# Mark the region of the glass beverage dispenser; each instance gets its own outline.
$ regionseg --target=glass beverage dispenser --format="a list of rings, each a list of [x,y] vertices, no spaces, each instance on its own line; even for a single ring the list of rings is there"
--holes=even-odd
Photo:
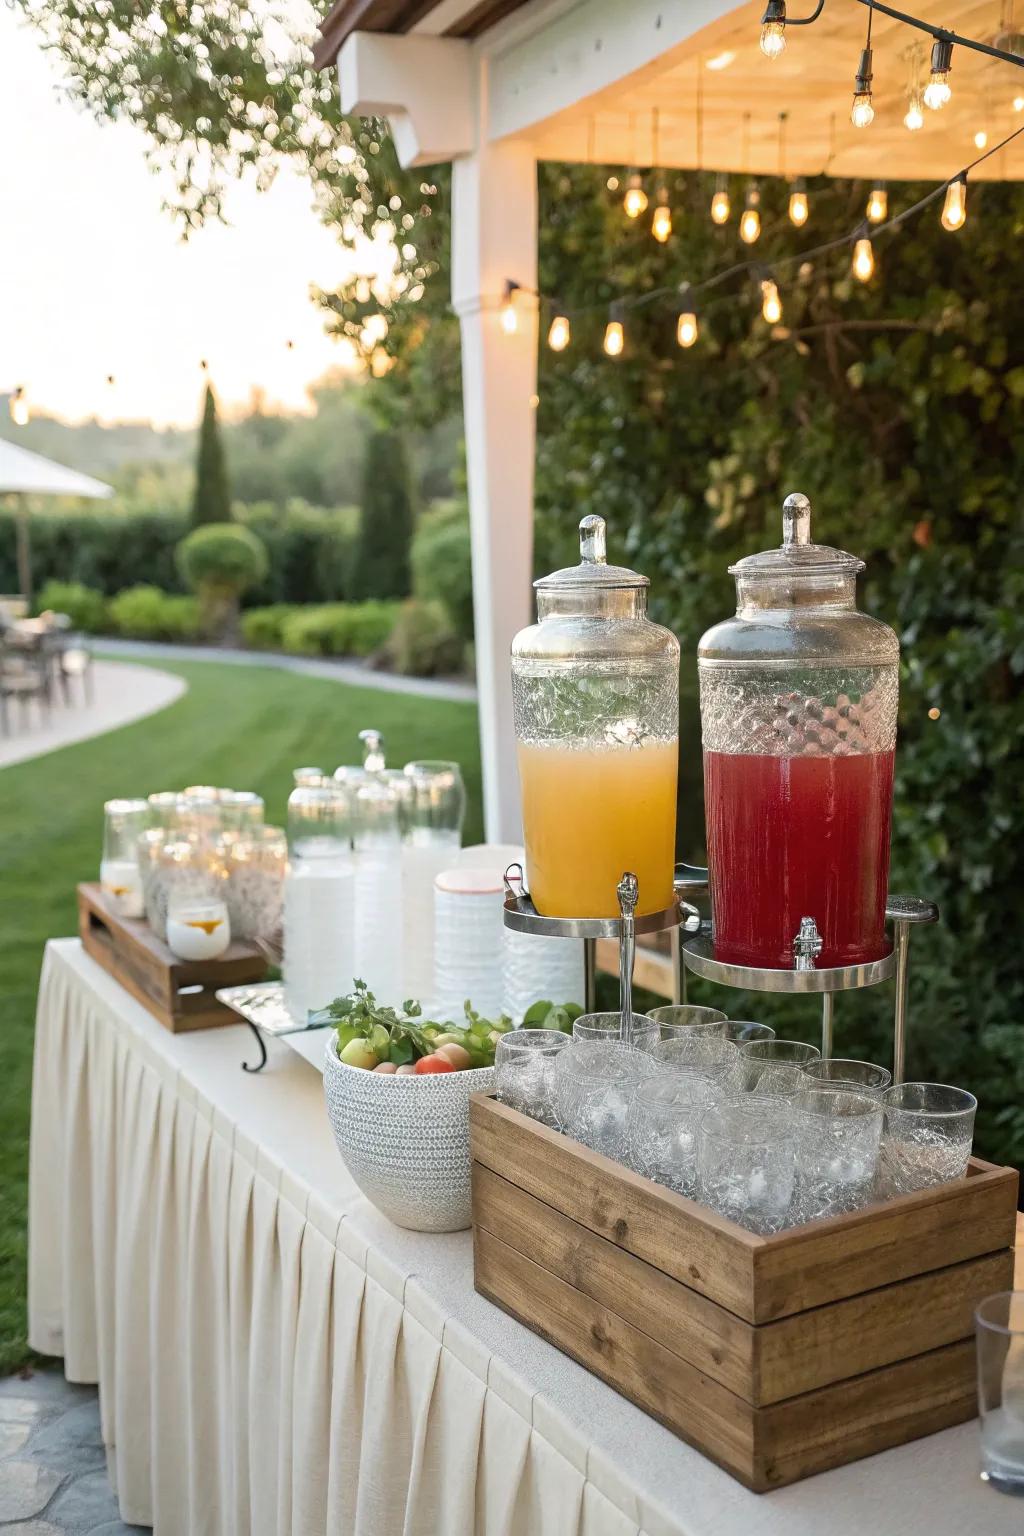
[[[512,649],[513,689],[528,882],[535,909],[546,917],[618,917],[617,886],[625,870],[636,874],[639,884],[638,914],[660,911],[672,904],[677,782],[679,645],[672,633],[646,619],[648,578],[606,562],[604,519],[591,515],[580,521],[581,562],[536,581],[538,622],[515,637]]]
[[[881,958],[888,949],[884,931],[897,716],[899,644],[891,628],[856,610],[856,576],[865,567],[854,555],[810,542],[810,503],[796,493],[783,504],[783,546],[744,558],[730,568],[737,586],[737,614],[706,632],[699,645],[699,665],[709,870],[715,959],[744,966],[776,968],[849,966]]]

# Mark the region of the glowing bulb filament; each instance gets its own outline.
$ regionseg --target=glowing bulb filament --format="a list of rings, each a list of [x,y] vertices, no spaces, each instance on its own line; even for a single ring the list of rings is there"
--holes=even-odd
[[[685,348],[692,347],[699,337],[699,328],[696,315],[692,312],[682,312],[678,318],[676,335],[679,346]]]
[[[624,332],[622,323],[617,320],[609,320],[604,336],[603,347],[606,354],[612,357],[618,357],[623,352],[624,344]]]
[[[18,385],[12,393],[9,400],[9,411],[11,419],[14,425],[21,427],[28,425],[30,418],[30,407],[23,387]]]
[[[788,210],[790,220],[796,227],[802,227],[807,221],[809,214],[809,206],[806,192],[801,186],[793,189],[790,194]]]
[[[730,214],[730,200],[728,192],[723,189],[715,190],[711,204],[711,217],[713,222],[718,225],[723,225],[728,221]]]
[[[870,92],[859,92],[854,95],[851,111],[851,123],[858,128],[865,128],[873,121],[874,113]]]
[[[862,282],[868,282],[876,270],[872,242],[868,237],[862,237],[856,241],[854,249],[852,267],[853,274]]]
[[[568,347],[571,337],[570,321],[567,316],[559,314],[553,318],[548,334],[548,344],[551,349],[559,352],[564,350]]]
[[[672,220],[670,208],[665,200],[666,194],[662,193],[658,205],[655,209],[652,221],[652,233],[655,239],[661,243],[667,242],[672,232]]]
[[[941,71],[933,75],[926,86],[924,92],[924,102],[931,110],[938,110],[948,103],[951,97],[951,90],[948,71]]]
[[[768,21],[762,25],[760,37],[760,47],[762,52],[767,58],[772,59],[779,57],[786,47],[785,28],[784,23],[779,21]]]
[[[759,211],[756,207],[746,207],[741,216],[739,230],[740,236],[744,243],[753,244],[758,240],[761,230],[761,223]]]
[[[904,117],[904,124],[909,131],[916,131],[922,128],[924,124],[924,114],[922,108],[922,98],[919,91],[914,91],[909,99],[907,111]]]
[[[623,203],[624,211],[629,218],[636,219],[645,211],[648,205],[648,198],[643,188],[641,176],[637,173],[633,173],[629,179]]]
[[[949,183],[946,192],[941,218],[942,225],[946,230],[955,231],[961,228],[966,220],[966,179],[961,177]]]
[[[777,324],[782,318],[782,306],[776,283],[770,279],[763,279],[760,284],[762,297],[762,317],[769,324]]]
[[[503,303],[500,317],[502,329],[506,335],[514,335],[518,328],[518,318],[511,294]]]
[[[886,219],[888,211],[888,200],[887,191],[882,185],[876,185],[872,190],[869,197],[866,210],[866,216],[871,223],[881,223]]]

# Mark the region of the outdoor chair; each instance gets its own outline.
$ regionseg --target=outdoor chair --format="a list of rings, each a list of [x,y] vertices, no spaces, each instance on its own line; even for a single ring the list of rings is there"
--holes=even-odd
[[[8,636],[0,646],[0,727],[5,735],[10,733],[10,700],[17,700],[21,709],[22,724],[26,723],[30,704],[34,700],[38,703],[42,716],[48,716],[52,697],[48,658],[37,648],[29,648],[17,643],[12,644]]]

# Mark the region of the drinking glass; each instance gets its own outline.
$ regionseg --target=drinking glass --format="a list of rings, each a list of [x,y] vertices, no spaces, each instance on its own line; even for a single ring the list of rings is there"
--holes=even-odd
[[[695,1034],[707,1036],[725,1036],[726,1016],[721,1010],[693,1005],[678,1004],[659,1007],[649,1011],[648,1017],[659,1025],[661,1039],[666,1040],[683,1036],[691,1037]]]
[[[776,1031],[769,1026],[754,1021],[744,1021],[726,1020],[725,1033],[726,1038],[735,1044],[740,1045],[755,1040],[771,1040],[776,1038]]]
[[[179,959],[191,961],[214,959],[226,952],[231,940],[230,922],[226,903],[221,899],[202,900],[180,892],[170,896],[167,915],[167,944]]]
[[[708,1107],[699,1122],[697,1149],[697,1185],[700,1201],[749,1230],[764,1235],[777,1232],[787,1225],[795,1188],[798,1129],[789,1106],[776,1099],[743,1094]]]
[[[495,1077],[499,1099],[511,1107],[547,1125],[558,1128],[554,1099],[555,1067],[558,1054],[570,1044],[570,1037],[560,1030],[537,1029],[517,1029],[499,1037],[495,1057]]]
[[[263,822],[265,809],[263,798],[253,791],[245,791],[222,789],[219,795],[219,801],[222,827],[227,832],[240,832],[260,826]]]
[[[626,1153],[626,1123],[629,1104],[638,1080],[655,1075],[656,1067],[650,1054],[627,1045],[572,1041],[569,1047],[558,1052],[555,1062],[555,1111],[563,1133],[617,1161],[623,1161]]]
[[[951,1181],[964,1176],[970,1158],[977,1101],[968,1091],[952,1086],[928,1083],[906,1083],[888,1088],[880,1097],[885,1112],[880,1171],[882,1190],[889,1197]]]
[[[401,859],[402,877],[402,923],[405,996],[434,1000],[435,879],[457,861],[467,797],[457,762],[423,760],[405,764],[399,810],[403,836]]]
[[[626,1043],[640,1049],[650,1049],[660,1038],[658,1028],[647,1015],[633,1013],[630,1038],[623,1042],[621,1033],[622,1021],[621,1012],[615,1011],[580,1015],[573,1023],[572,1036],[574,1041],[602,1043]]]
[[[409,784],[404,809],[407,835],[412,834],[414,841],[422,840],[423,833],[431,840],[440,839],[454,847],[459,847],[466,806],[466,794],[459,764],[453,761],[429,760],[415,760],[406,764],[402,772]]]
[[[196,832],[176,831],[163,835],[159,845],[152,852],[152,866],[147,875],[146,890],[146,917],[154,933],[166,941],[168,916],[172,901],[180,900],[201,903],[223,899],[226,869],[218,850],[208,839]]]
[[[708,1103],[712,1080],[698,1072],[675,1072],[645,1079],[637,1083],[627,1114],[626,1137],[629,1163],[637,1172],[684,1195],[693,1196],[696,1184],[696,1140],[698,1123]]]
[[[736,1077],[738,1090],[764,1096],[791,1097],[799,1093],[802,1083],[802,1071],[810,1062],[820,1059],[820,1051],[816,1047],[800,1042],[775,1038],[771,1040],[754,1040],[740,1045]]]
[[[871,1201],[877,1170],[884,1112],[877,1096],[857,1092],[849,1086],[816,1085],[809,1078],[798,1100],[797,1187],[794,1216],[798,1222],[855,1210]]]
[[[177,811],[180,794],[176,791],[161,791],[150,793],[147,798],[151,813],[151,820],[154,826],[169,830],[177,825]]]
[[[657,1042],[647,1049],[661,1071],[698,1073],[708,1081],[710,1091],[720,1094],[732,1080],[737,1058],[737,1048],[722,1037],[684,1031],[680,1036]]]
[[[996,1293],[982,1301],[975,1313],[979,1410],[981,1422],[981,1478],[1001,1492],[1024,1496],[1024,1291]]]
[[[138,860],[137,846],[140,835],[149,826],[150,808],[147,799],[111,799],[104,804],[104,830],[100,874],[100,883],[106,902],[118,915],[128,918],[141,918],[144,912],[142,883]]]
[[[841,1089],[849,1089],[859,1093],[879,1095],[891,1085],[891,1074],[887,1069],[869,1062],[845,1058],[811,1060],[803,1069],[808,1077],[821,1085]]]
[[[271,941],[277,938],[281,930],[284,887],[288,858],[287,840],[283,829],[260,824],[226,835],[222,841],[223,855],[228,877],[226,893],[232,936],[238,939]]]

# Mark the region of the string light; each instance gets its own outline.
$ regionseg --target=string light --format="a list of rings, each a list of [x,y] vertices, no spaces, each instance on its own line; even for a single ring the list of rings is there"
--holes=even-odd
[[[888,194],[884,183],[878,182],[872,189],[867,203],[866,212],[867,219],[872,223],[881,223],[886,219],[888,212]]]
[[[807,222],[809,215],[809,206],[805,183],[803,178],[797,178],[791,185],[788,208],[789,219],[795,226],[801,227]]]
[[[941,216],[942,227],[950,231],[960,230],[966,221],[966,173],[962,173],[948,184]]]
[[[622,354],[624,347],[624,330],[618,306],[612,306],[603,341],[603,348],[608,357],[618,357]]]
[[[782,308],[781,301],[776,283],[769,277],[763,277],[760,282],[760,286],[762,298],[762,317],[768,324],[773,325],[778,324],[782,317]]]
[[[1013,108],[1015,112],[1019,112],[1024,111],[1024,96],[1016,96],[1013,101]]]
[[[759,209],[760,193],[756,182],[750,182],[746,192],[744,209],[740,219],[739,228],[740,238],[748,245],[757,242],[761,232],[761,221]]]
[[[855,242],[852,263],[852,274],[862,282],[868,282],[874,274],[875,268],[875,260],[871,238],[863,236]]]
[[[951,66],[952,44],[948,39],[935,39],[932,47],[930,77],[923,94],[924,103],[932,110],[938,110],[948,103],[952,94],[949,79]]]
[[[29,404],[24,386],[15,386],[9,398],[9,414],[14,425],[21,427],[28,425],[30,418],[30,409]]]
[[[763,16],[760,37],[760,47],[763,54],[770,59],[777,59],[786,48],[786,7],[785,0],[769,0]]]
[[[553,317],[547,338],[549,347],[556,352],[564,351],[569,345],[571,338],[571,330],[569,318],[565,314],[558,313]]]
[[[638,172],[632,172],[628,179],[627,188],[623,202],[623,208],[628,218],[635,219],[645,212],[648,206],[648,198],[644,190],[642,178]]]
[[[924,123],[923,100],[920,90],[915,89],[911,94],[908,101],[908,106],[903,121],[908,130],[916,131],[923,127]]]
[[[515,334],[518,329],[518,318],[515,306],[515,294],[519,287],[514,281],[506,280],[504,297],[500,313],[500,323],[505,334],[510,336]]]
[[[676,337],[678,345],[682,348],[688,348],[694,345],[699,336],[699,326],[690,284],[685,283],[680,286],[680,311],[677,322]]]
[[[873,16],[873,5],[869,4],[867,30],[865,45],[861,52],[857,73],[855,78],[853,99],[850,113],[852,125],[857,128],[866,128],[874,119],[874,110],[872,102],[872,57],[871,36]]]
[[[729,219],[731,208],[726,175],[719,173],[711,202],[710,212],[712,221],[718,225],[724,225]]]
[[[988,136],[987,132],[983,130],[979,130],[974,135],[974,144],[977,149],[982,150],[986,148],[988,143]]]
[[[658,199],[653,216],[651,230],[654,237],[660,243],[666,243],[672,234],[672,222],[671,211],[668,205],[668,192],[663,186],[658,192]]]

